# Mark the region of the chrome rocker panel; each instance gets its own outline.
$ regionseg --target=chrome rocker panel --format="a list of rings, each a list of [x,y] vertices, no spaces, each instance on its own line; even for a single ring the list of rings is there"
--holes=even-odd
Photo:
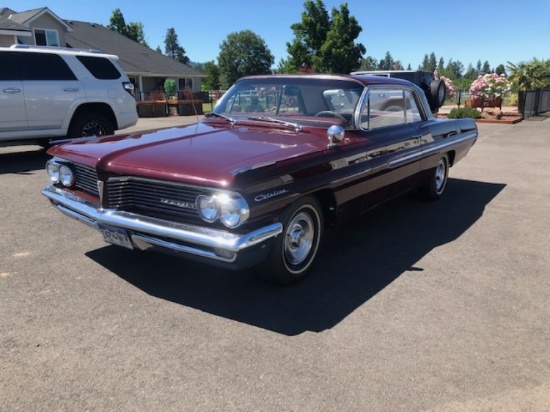
[[[56,208],[66,215],[99,231],[99,224],[107,225],[126,230],[133,246],[137,249],[144,250],[155,248],[165,249],[204,258],[222,263],[231,263],[236,261],[239,253],[249,249],[277,236],[282,233],[282,224],[277,222],[245,234],[234,234],[220,230],[185,224],[172,222],[164,220],[112,209],[98,209],[98,205],[52,185],[48,185],[42,190],[42,194],[47,197]],[[214,253],[217,249],[221,254]]]

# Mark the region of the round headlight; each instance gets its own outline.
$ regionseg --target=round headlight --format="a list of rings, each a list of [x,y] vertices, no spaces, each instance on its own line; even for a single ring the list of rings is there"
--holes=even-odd
[[[69,187],[73,185],[75,179],[73,171],[69,167],[65,165],[61,165],[59,168],[59,180],[64,186]]]
[[[199,213],[202,219],[207,222],[211,223],[218,219],[219,213],[218,203],[214,197],[202,195],[198,197],[197,202]]]
[[[57,163],[52,161],[48,161],[46,166],[46,170],[49,178],[53,183],[58,183],[60,180],[60,165]]]
[[[220,215],[219,219],[224,225],[230,228],[236,227],[248,219],[249,214],[249,210],[248,206],[245,201],[241,198],[231,198],[227,196],[223,196],[219,199],[220,209]]]

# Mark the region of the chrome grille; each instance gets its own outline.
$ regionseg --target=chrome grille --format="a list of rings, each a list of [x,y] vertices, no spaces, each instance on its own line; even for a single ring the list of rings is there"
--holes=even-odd
[[[200,188],[192,187],[140,178],[134,177],[125,177],[121,178],[112,178],[107,181],[106,186],[106,207],[145,215],[153,217],[165,218],[168,217],[175,219],[200,219],[195,204],[197,196],[205,191]]]
[[[99,193],[97,184],[98,178],[96,171],[92,168],[76,164],[73,164],[75,174],[76,174],[75,186],[76,188],[94,196],[99,197]]]

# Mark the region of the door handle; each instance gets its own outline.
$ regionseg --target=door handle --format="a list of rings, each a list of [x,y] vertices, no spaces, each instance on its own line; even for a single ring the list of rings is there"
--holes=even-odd
[[[76,92],[80,90],[79,88],[64,88],[64,91],[69,92]]]
[[[16,93],[20,93],[21,91],[21,89],[15,88],[7,88],[2,90],[4,91],[2,92],[7,93],[13,94]]]

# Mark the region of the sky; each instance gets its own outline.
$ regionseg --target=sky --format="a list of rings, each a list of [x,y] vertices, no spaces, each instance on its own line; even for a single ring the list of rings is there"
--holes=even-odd
[[[521,2],[506,0],[462,0],[456,1],[438,0],[396,0],[387,3],[379,0],[323,0],[328,12],[346,2],[351,13],[358,21],[363,30],[357,40],[366,47],[367,55],[379,60],[389,51],[394,60],[399,60],[406,69],[409,63],[414,70],[421,64],[425,55],[434,52],[438,60],[442,57],[446,65],[450,59],[462,62],[465,70],[470,63],[475,67],[477,61],[488,62],[492,68],[510,61],[515,64],[535,58],[550,59],[550,0],[525,0]],[[180,0],[173,1],[115,0],[74,1],[60,0],[0,0],[0,8],[7,7],[19,12],[43,7],[47,7],[61,19],[85,21],[108,25],[113,9],[120,8],[126,23],[139,22],[143,24],[146,41],[153,50],[159,45],[163,51],[167,28],[174,27],[180,44],[192,62],[217,61],[220,45],[230,33],[249,29],[262,38],[275,58],[274,68],[287,55],[286,43],[294,38],[290,25],[301,21],[301,14],[304,10],[304,0],[231,0],[227,1],[215,0],[204,1]]]

